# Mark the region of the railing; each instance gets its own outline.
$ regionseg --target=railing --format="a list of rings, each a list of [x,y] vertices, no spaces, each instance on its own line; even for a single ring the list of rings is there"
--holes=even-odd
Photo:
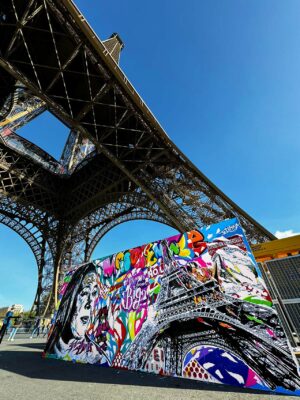
[[[17,330],[15,337],[20,335],[30,337],[33,331],[35,322],[35,319],[27,319],[29,320],[25,320]],[[49,327],[40,327],[39,332],[39,337],[42,337],[48,333],[49,329]],[[14,327],[13,322],[15,318],[13,316],[12,321],[12,325],[6,330],[4,338],[7,339],[11,332]],[[0,317],[0,328],[1,330],[3,319],[4,321],[4,317]]]

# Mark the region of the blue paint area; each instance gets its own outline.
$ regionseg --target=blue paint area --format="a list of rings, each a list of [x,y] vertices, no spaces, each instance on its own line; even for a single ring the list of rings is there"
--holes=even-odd
[[[209,346],[200,346],[193,355],[189,352],[184,362],[184,366],[192,359],[196,360],[207,372],[221,383],[231,385],[242,387],[253,387],[247,384],[249,380],[249,374],[250,376],[256,375],[244,362],[228,351],[220,348]]]

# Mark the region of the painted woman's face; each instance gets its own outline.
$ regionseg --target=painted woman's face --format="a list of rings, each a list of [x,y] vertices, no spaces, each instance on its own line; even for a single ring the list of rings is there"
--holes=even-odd
[[[76,301],[76,307],[71,323],[71,329],[73,334],[76,339],[80,339],[84,338],[85,333],[88,328],[92,318],[92,315],[96,298],[99,296],[99,291],[96,279],[96,273],[92,272],[86,275],[82,283],[81,289],[79,290]]]

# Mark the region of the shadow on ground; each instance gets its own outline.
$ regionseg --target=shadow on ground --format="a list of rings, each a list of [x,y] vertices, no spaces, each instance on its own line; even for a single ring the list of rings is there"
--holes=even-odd
[[[36,349],[41,350],[42,353],[45,347],[45,343],[34,342],[30,343],[30,342],[28,343],[24,343],[18,344],[18,347],[24,347],[32,349]],[[1,350],[0,348],[0,352],[1,354]]]
[[[0,369],[34,379],[96,383],[120,385],[149,386],[152,387],[189,389],[211,391],[239,393],[262,394],[275,394],[271,392],[264,392],[256,390],[250,390],[224,385],[201,382],[180,378],[164,377],[154,374],[121,370],[110,368],[105,368],[93,365],[83,364],[68,362],[52,359],[42,359],[42,353],[45,343],[40,341],[24,341],[18,343],[18,341],[10,344],[0,345]]]

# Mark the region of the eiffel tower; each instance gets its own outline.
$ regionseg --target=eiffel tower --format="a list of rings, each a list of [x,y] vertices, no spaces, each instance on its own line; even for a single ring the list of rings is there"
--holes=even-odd
[[[5,0],[0,3],[0,161],[1,184],[0,222],[12,228],[29,244],[37,261],[39,276],[34,306],[39,315],[57,302],[57,290],[62,272],[72,266],[89,260],[96,245],[109,230],[124,221],[146,219],[163,223],[173,227],[181,232],[229,218],[238,217],[251,244],[274,239],[273,235],[247,214],[204,175],[176,146],[169,138],[119,66],[120,52],[124,46],[119,36],[114,33],[109,39],[101,41],[71,0]],[[46,109],[67,126],[70,131],[61,159],[56,160],[40,148],[18,135],[17,129],[42,114]]]

